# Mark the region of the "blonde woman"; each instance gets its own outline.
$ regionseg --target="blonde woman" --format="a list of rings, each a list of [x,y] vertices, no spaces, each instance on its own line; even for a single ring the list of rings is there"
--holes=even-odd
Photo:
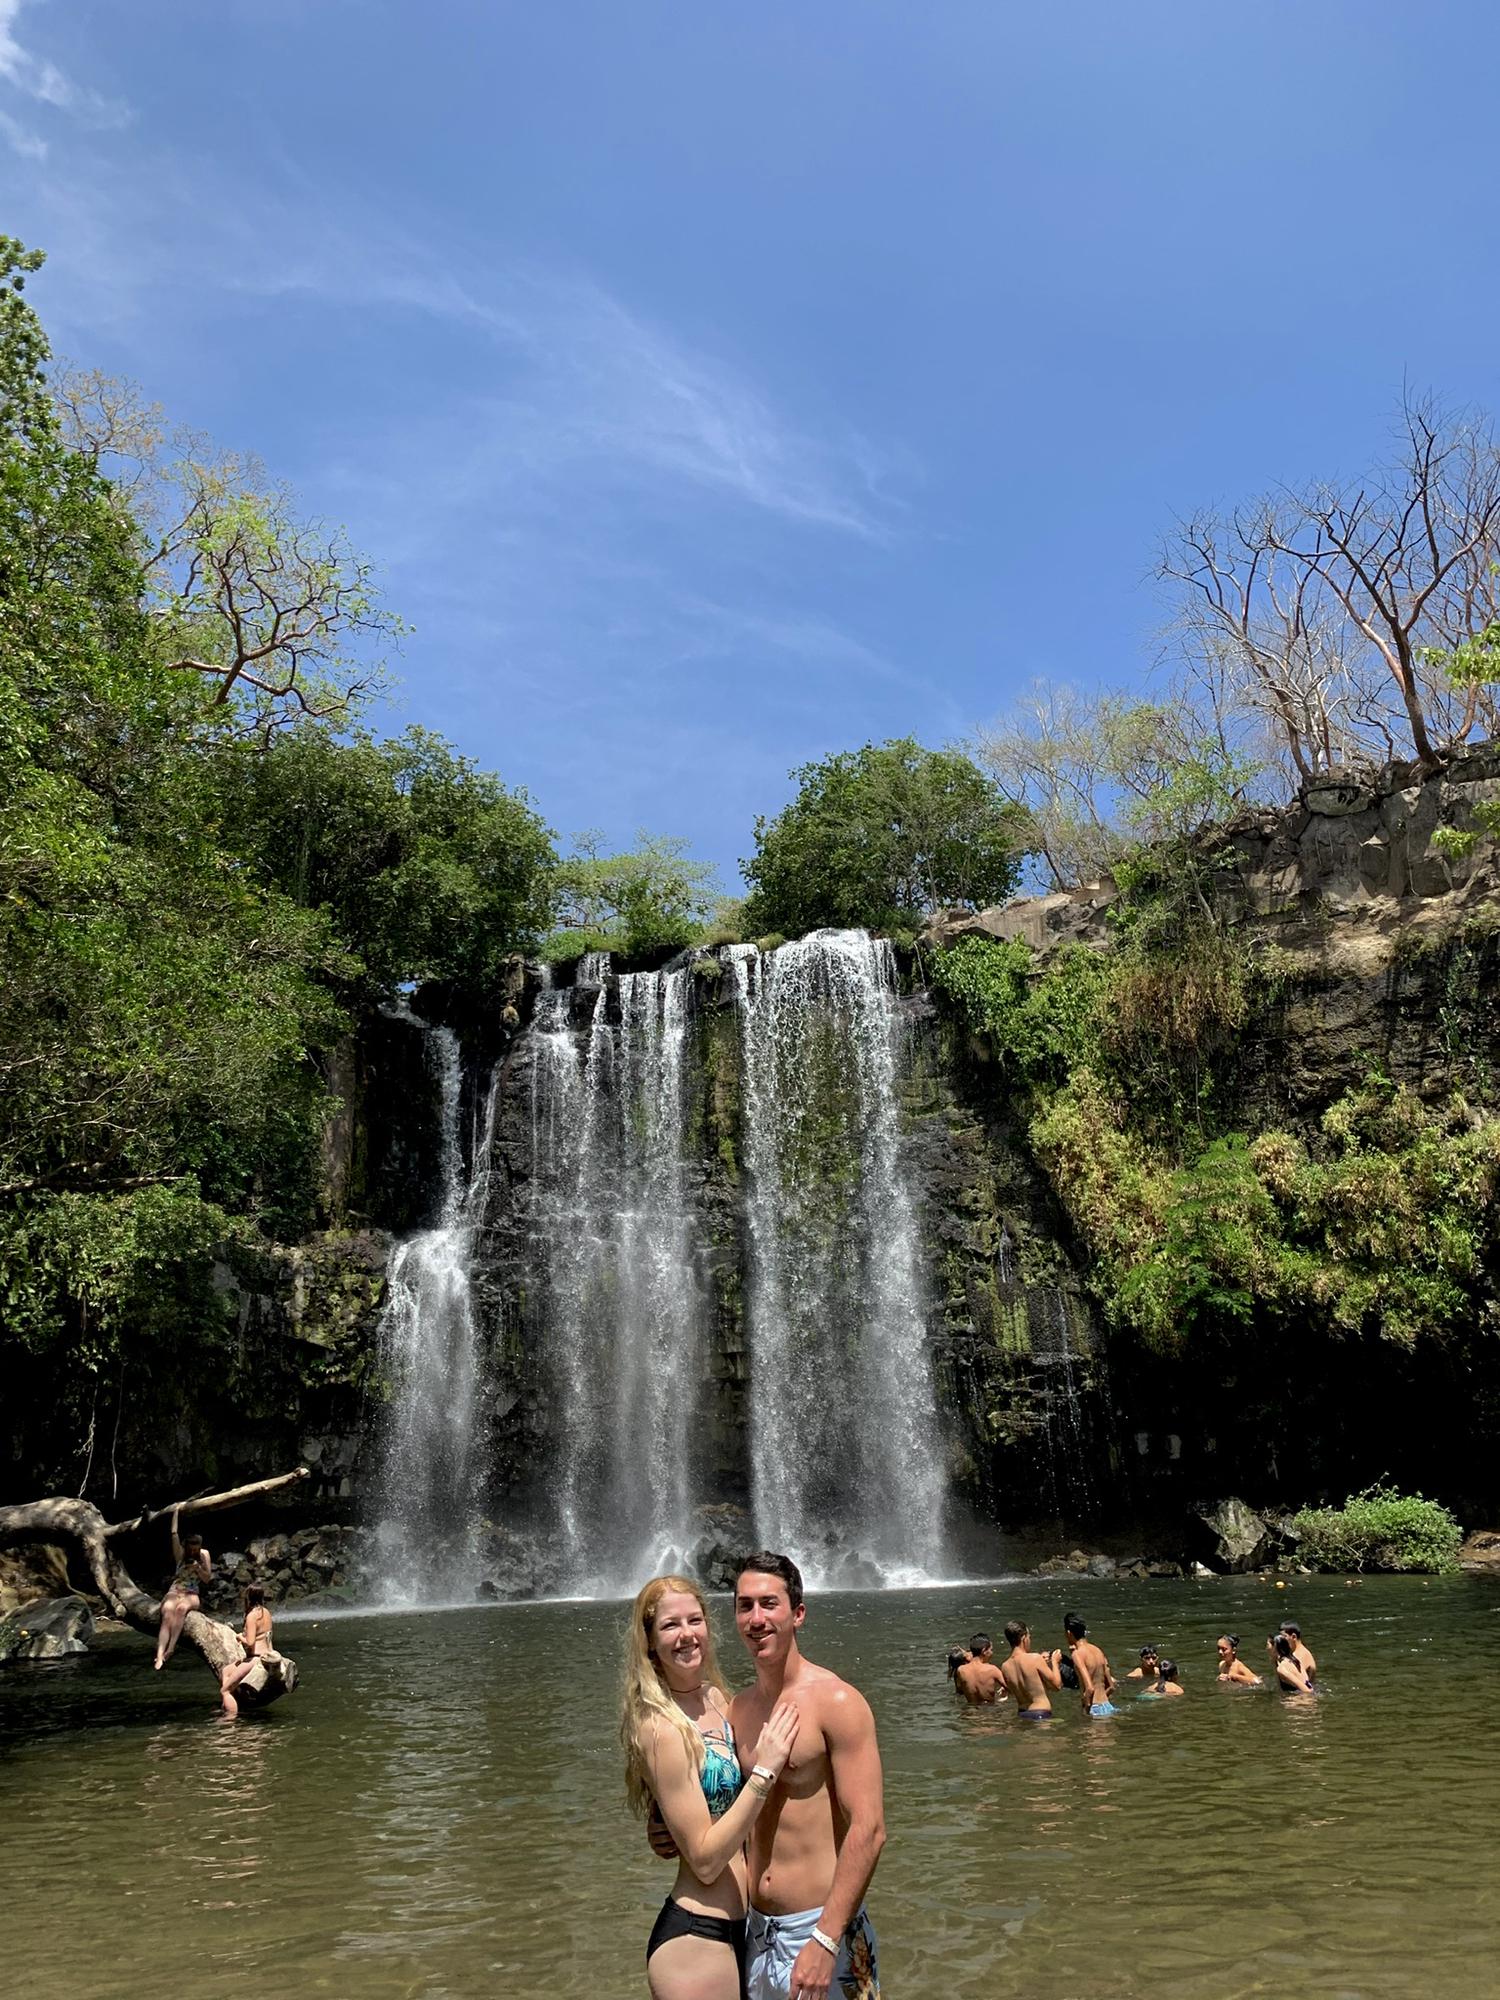
[[[797,1732],[797,1711],[788,1701],[778,1702],[755,1745],[748,1776],[742,1776],[703,1596],[694,1582],[669,1574],[649,1581],[634,1601],[627,1641],[621,1736],[626,1756],[626,1789],[632,1809],[645,1816],[655,1806],[675,1846],[679,1865],[673,1888],[656,1920],[647,1947],[648,1984],[653,2000],[740,2000],[744,1981],[746,1890],[743,1844],[786,1764]]]

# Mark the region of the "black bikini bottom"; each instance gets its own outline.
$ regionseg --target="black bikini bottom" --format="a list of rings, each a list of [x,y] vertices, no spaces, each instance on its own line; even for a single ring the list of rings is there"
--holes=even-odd
[[[658,1948],[673,1939],[690,1936],[727,1945],[734,1951],[742,1992],[745,1987],[747,1971],[746,1920],[721,1918],[688,1910],[669,1897],[664,1903],[650,1934],[646,1955],[648,1963]]]

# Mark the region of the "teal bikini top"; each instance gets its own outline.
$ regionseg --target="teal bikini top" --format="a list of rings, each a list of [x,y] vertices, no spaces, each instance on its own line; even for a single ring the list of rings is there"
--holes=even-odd
[[[744,1783],[734,1748],[731,1725],[724,1719],[722,1735],[701,1732],[704,1746],[704,1759],[701,1775],[701,1784],[711,1818],[717,1820],[735,1801]]]

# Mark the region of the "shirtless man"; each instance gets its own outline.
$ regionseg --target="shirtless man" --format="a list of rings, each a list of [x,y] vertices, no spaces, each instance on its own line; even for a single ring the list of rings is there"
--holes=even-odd
[[[859,1691],[803,1656],[797,1639],[805,1618],[801,1575],[791,1558],[763,1550],[742,1562],[736,1584],[735,1622],[754,1664],[756,1683],[733,1698],[731,1718],[735,1741],[752,1744],[780,1698],[791,1700],[800,1716],[796,1743],[772,1798],[754,1825],[749,1842],[748,2000],[824,2000],[834,1986],[840,2000],[880,2000],[875,1934],[862,1905],[885,1839],[882,1774],[873,1714]]]
[[[968,1661],[959,1666],[955,1674],[956,1685],[964,1698],[972,1704],[992,1704],[1007,1697],[1003,1673],[993,1658],[993,1643],[987,1634],[977,1633],[970,1638]]]
[[[1086,1622],[1078,1614],[1068,1613],[1064,1620],[1064,1630],[1069,1643],[1085,1714],[1095,1717],[1105,1717],[1118,1713],[1109,1697],[1116,1685],[1106,1657],[1098,1646],[1087,1638]]]
[[[1317,1662],[1310,1650],[1303,1642],[1300,1625],[1296,1620],[1283,1620],[1278,1630],[1292,1641],[1293,1656],[1310,1686],[1316,1680]],[[1273,1639],[1268,1641],[1268,1650],[1275,1665],[1278,1655]]]
[[[1021,1621],[1010,1621],[1004,1627],[1004,1635],[1012,1650],[1001,1671],[1008,1692],[1016,1700],[1018,1716],[1029,1719],[1050,1719],[1053,1714],[1047,1688],[1060,1690],[1062,1685],[1059,1668],[1048,1656],[1031,1651],[1029,1628]]]

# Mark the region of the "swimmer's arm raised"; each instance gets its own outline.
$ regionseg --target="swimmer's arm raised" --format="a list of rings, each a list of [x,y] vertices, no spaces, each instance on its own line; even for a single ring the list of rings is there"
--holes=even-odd
[[[1062,1684],[1060,1669],[1055,1657],[1044,1654],[1033,1655],[1038,1676],[1054,1689],[1061,1690]]]

